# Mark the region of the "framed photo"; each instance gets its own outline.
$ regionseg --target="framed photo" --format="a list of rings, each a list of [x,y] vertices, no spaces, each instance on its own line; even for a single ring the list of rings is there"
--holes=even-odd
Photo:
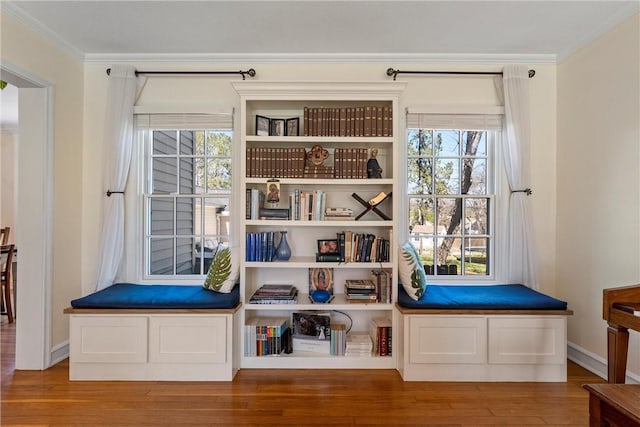
[[[297,118],[291,118],[286,120],[286,135],[289,136],[299,136],[299,118],[295,117]]]
[[[338,239],[322,239],[317,241],[318,254],[338,254],[339,252]]]
[[[270,122],[270,131],[269,135],[276,136],[285,136],[286,128],[285,119],[271,119]]]
[[[256,133],[257,136],[268,136],[270,133],[270,119],[267,117],[256,115],[256,121],[255,125]]]
[[[311,295],[314,291],[319,290],[323,290],[328,292],[333,296],[333,268],[309,268],[309,294]]]
[[[279,203],[280,199],[280,182],[276,180],[269,180],[266,184],[266,196],[265,201],[270,204],[275,204]]]

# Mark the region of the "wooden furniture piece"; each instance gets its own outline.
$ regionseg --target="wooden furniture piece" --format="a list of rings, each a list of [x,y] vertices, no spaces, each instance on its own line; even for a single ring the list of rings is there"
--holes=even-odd
[[[565,382],[567,377],[566,334],[567,316],[572,314],[572,310],[483,310],[409,309],[398,306],[399,319],[394,330],[394,352],[397,348],[399,371],[405,381],[481,381],[485,382],[502,381]]]
[[[11,291],[13,264],[13,258],[15,245],[2,245],[0,248],[1,255],[0,288],[1,298],[5,311],[3,314],[7,314],[9,323],[13,323],[14,319],[14,315]]]
[[[608,377],[608,383],[619,384],[624,384],[625,382],[628,347],[629,335],[628,328],[640,332],[640,285],[635,285],[631,286],[603,289],[603,319],[608,322],[607,335]]]
[[[389,194],[398,191],[402,134],[399,124],[399,98],[406,85],[389,82],[276,82],[244,81],[232,83],[240,98],[240,150],[247,153],[240,163],[241,178],[240,252],[243,256],[240,266],[242,325],[246,325],[259,318],[290,317],[293,312],[306,311],[330,312],[339,321],[348,322],[347,317],[336,312],[346,313],[353,322],[352,331],[369,332],[372,320],[378,318],[393,320],[397,283],[397,231],[398,217],[407,213],[400,212],[397,201],[391,198],[383,205],[377,204],[374,211],[366,201],[382,192]],[[357,191],[371,215],[343,220],[323,220],[322,214],[313,218],[266,219],[252,218],[253,204],[251,194],[264,190],[270,179],[278,179],[280,187],[280,201],[277,208],[288,209],[292,197],[295,205],[296,194],[326,194],[326,206],[360,210],[361,202],[351,196]],[[329,368],[396,369],[395,349],[391,356],[343,357],[319,353],[295,352],[277,357],[254,356],[245,336],[241,368]],[[316,258],[318,240],[336,239],[336,234],[346,232],[372,235],[389,240],[390,262],[319,262]],[[365,303],[349,303],[345,283],[349,279],[372,279],[372,270],[386,270],[392,279],[389,301]],[[288,261],[274,262],[257,261],[245,258],[253,236],[286,230],[292,256]],[[260,304],[250,301],[252,295],[266,283],[293,284],[298,288],[297,304]],[[312,303],[309,297],[310,268],[333,269],[333,299],[327,304]],[[283,118],[299,119],[299,131],[285,135],[259,134],[255,121]],[[296,165],[297,152],[310,153],[317,144],[322,146],[322,166],[309,164],[308,158],[305,166]],[[378,149],[377,159],[382,170],[382,178],[368,179],[366,171],[368,152]],[[378,124],[374,127],[372,113],[367,123],[367,111],[384,112],[375,116]],[[314,213],[325,212],[321,205]]]
[[[0,228],[0,244],[3,245],[3,246],[8,244],[9,237],[10,233],[10,227],[3,227],[5,228]]]
[[[231,381],[237,372],[239,364],[238,331],[238,308],[226,309],[84,309],[67,308],[64,312],[70,315],[70,347],[69,380],[209,381]]]
[[[589,391],[589,427],[596,427],[607,426],[610,427],[640,427],[640,385],[608,384],[586,384],[582,387]]]

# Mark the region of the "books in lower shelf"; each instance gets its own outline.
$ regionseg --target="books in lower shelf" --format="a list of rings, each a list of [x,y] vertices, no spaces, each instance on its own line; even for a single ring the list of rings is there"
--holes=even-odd
[[[277,356],[283,353],[291,353],[289,319],[285,317],[256,317],[248,320],[245,324],[244,345],[244,356]]]
[[[377,356],[392,356],[392,324],[390,319],[386,318],[375,318],[370,320],[370,333],[373,344],[373,354]]]
[[[350,332],[347,336],[346,341],[345,356],[368,357],[372,356],[372,351],[373,347],[371,338],[368,332]]]
[[[292,347],[294,352],[309,352],[327,354],[331,354],[331,317],[329,312],[314,312],[296,312],[292,313],[293,334],[292,337]]]

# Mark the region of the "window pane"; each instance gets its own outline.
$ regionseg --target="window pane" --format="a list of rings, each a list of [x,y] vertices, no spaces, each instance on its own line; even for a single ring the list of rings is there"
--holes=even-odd
[[[460,194],[460,184],[459,159],[438,159],[436,162],[436,182],[435,184],[436,194],[452,194],[450,195]]]
[[[416,198],[409,198],[409,227],[410,233],[434,234],[434,220],[435,219],[433,202],[433,198]]]
[[[462,194],[487,194],[487,172],[486,168],[487,162],[483,159],[463,159],[463,189]]]
[[[435,151],[435,155],[440,156],[460,156],[460,132],[456,130],[439,130],[435,132],[434,140]]]
[[[465,264],[465,274],[470,275],[489,275],[488,259],[489,238],[465,238],[465,250],[464,254]]]
[[[206,140],[207,156],[231,156],[231,151],[232,133],[227,131],[219,131],[208,131]]]
[[[408,156],[416,156],[431,155],[433,154],[432,141],[432,135],[431,131],[422,129],[408,129]]]
[[[195,211],[194,200],[190,198],[186,198],[177,198],[175,202],[176,204],[176,235],[193,235],[195,227],[194,225],[195,217]]]
[[[437,219],[436,223],[438,235],[445,235],[460,234],[461,210],[461,206],[462,200],[454,198],[437,198]]]
[[[192,155],[194,152],[194,142],[195,132],[193,131],[182,130],[180,133],[180,154],[185,155]]]
[[[429,159],[420,158],[416,159],[408,159],[408,194],[432,194],[432,161]]]
[[[172,235],[174,231],[174,198],[152,198],[150,201],[150,235]]]
[[[465,232],[470,235],[488,234],[489,232],[488,226],[489,222],[488,207],[488,199],[472,198],[467,198],[465,201]]]
[[[462,141],[470,141],[477,137],[477,144],[475,144],[475,149],[474,154],[467,153],[465,148],[465,154],[471,155],[482,156],[487,156],[487,132],[483,131],[463,131],[462,136]],[[468,148],[470,144],[466,144]]]
[[[229,191],[231,188],[231,158],[225,158],[223,159],[208,159],[207,164],[207,185],[208,193],[213,193],[221,191]]]
[[[153,155],[164,154],[169,155],[176,154],[177,138],[177,131],[169,130],[165,130],[161,131],[155,130],[157,131],[153,131]]]
[[[150,274],[155,275],[174,275],[173,254],[173,238],[157,238],[155,239],[151,239],[150,244]]]
[[[192,274],[195,267],[195,253],[194,238],[176,238],[176,275],[185,275]]]
[[[194,194],[194,159],[190,157],[180,157],[180,173],[179,194]]]
[[[172,157],[153,158],[153,171],[152,194],[162,194],[173,193],[177,191],[177,159]]]

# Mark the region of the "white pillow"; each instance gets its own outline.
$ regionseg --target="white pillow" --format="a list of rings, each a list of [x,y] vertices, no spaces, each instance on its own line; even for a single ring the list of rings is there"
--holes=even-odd
[[[400,280],[407,294],[414,300],[419,300],[426,290],[427,280],[425,272],[417,251],[410,242],[407,242],[399,248],[398,267]]]
[[[219,247],[213,259],[203,285],[207,289],[222,293],[230,293],[232,290],[238,278],[239,268],[238,251],[228,247]]]

